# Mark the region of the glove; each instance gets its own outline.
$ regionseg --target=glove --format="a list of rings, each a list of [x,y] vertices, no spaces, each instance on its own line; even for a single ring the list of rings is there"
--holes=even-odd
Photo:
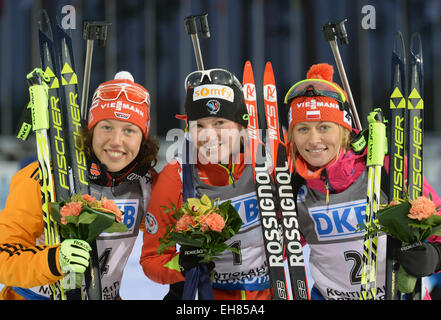
[[[63,273],[67,273],[71,272],[76,273],[84,273],[89,264],[90,253],[91,249],[90,245],[85,241],[77,239],[65,239],[61,244],[59,252],[59,262],[61,269]]]
[[[205,252],[204,251],[204,250],[200,248],[188,247],[181,247],[180,249],[179,260],[179,265],[182,273],[185,275],[185,272],[197,266],[203,258],[199,255]],[[209,270],[210,271],[214,269],[215,265],[213,261],[210,261],[210,262],[206,264]]]
[[[397,254],[397,260],[409,274],[417,277],[421,277],[430,275],[439,270],[441,266],[441,244],[436,242],[425,242],[417,245],[413,245],[404,247],[403,246]]]

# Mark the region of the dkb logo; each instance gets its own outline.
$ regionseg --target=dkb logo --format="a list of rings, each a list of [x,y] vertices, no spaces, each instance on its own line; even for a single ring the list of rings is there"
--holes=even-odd
[[[363,232],[364,231],[357,231],[357,225],[364,225],[366,213],[366,200],[360,200],[334,205],[318,207],[309,209],[310,214],[315,224],[315,227],[318,238],[322,241],[354,237]]]

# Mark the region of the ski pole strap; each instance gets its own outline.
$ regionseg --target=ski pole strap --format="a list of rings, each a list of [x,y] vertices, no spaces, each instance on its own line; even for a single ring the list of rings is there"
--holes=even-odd
[[[31,111],[32,107],[30,102],[29,102],[26,108],[23,110],[19,124],[16,131],[16,138],[23,141],[27,141],[32,130],[32,113]]]
[[[48,87],[47,83],[49,83],[50,79],[44,72],[41,68],[36,68],[27,75],[27,79],[29,87],[30,97],[30,101],[28,105],[31,109],[32,121],[32,130],[35,131],[49,128],[49,122],[48,99]]]
[[[385,123],[386,121],[383,116],[381,108],[377,108],[368,115],[369,131],[368,151],[367,158],[367,166],[383,166],[384,162],[384,157],[387,152],[386,127]]]
[[[353,150],[356,154],[362,154],[367,144],[369,130],[365,129],[356,134],[353,130],[351,133],[351,146]]]

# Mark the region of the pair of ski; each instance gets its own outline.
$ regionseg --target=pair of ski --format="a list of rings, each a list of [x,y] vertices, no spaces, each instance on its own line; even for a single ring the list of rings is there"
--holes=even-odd
[[[43,103],[32,101],[33,105],[24,112],[29,114],[32,110],[33,117],[32,126],[39,119],[43,121],[44,125],[38,127],[37,136],[37,150],[41,182],[45,239],[46,245],[53,245],[62,242],[57,225],[49,213],[49,202],[67,200],[74,193],[89,194],[88,171],[84,144],[81,134],[83,123],[80,110],[80,100],[78,90],[78,80],[75,70],[71,37],[58,22],[55,26],[53,34],[50,20],[46,12],[42,11],[39,23],[39,37],[41,65],[45,75],[40,75],[43,81],[47,81],[47,101]],[[99,301],[102,297],[96,243],[92,243],[91,262],[85,273],[87,299]],[[62,299],[85,299],[81,290],[64,291],[61,280],[51,286],[51,298],[55,300]],[[31,83],[28,78],[30,85],[38,87],[30,87],[31,94],[37,88],[41,89],[35,81]],[[27,135],[22,132],[18,136],[26,139]],[[22,129],[29,127],[29,123],[24,125]],[[38,78],[38,73],[33,75]]]
[[[406,93],[406,65],[405,46],[402,36],[399,32],[395,35],[392,59],[392,91],[390,97],[389,143],[388,150],[389,154],[388,199],[396,201],[403,200],[406,190],[411,200],[422,195],[423,181],[423,135],[424,131],[423,120],[424,103],[422,98],[423,80],[423,64],[422,47],[420,35],[416,33],[412,35],[409,56],[409,94]],[[367,162],[369,176],[366,217],[366,229],[370,231],[375,220],[379,205],[381,178],[381,167],[383,162],[384,152],[377,150],[383,146],[383,142],[369,142]],[[361,282],[361,299],[366,300],[376,299],[377,247],[378,235],[374,232],[367,232],[364,239],[363,258],[363,268]],[[395,258],[397,252],[401,246],[400,241],[387,235],[386,266],[386,300],[401,300],[403,296],[397,289],[397,275],[399,266]],[[421,300],[421,279],[418,280],[414,293],[405,295],[404,299]],[[370,119],[369,134],[374,136],[382,130],[371,129],[371,125],[378,124],[375,119]],[[407,180],[405,174],[405,168],[406,154],[407,156]],[[370,158],[383,157],[376,159]]]
[[[274,300],[285,300],[289,299],[284,263],[284,252],[286,252],[287,261],[293,298],[297,300],[309,300],[309,295],[305,267],[298,223],[296,205],[291,180],[290,164],[287,154],[282,126],[279,120],[279,113],[277,103],[277,94],[274,75],[271,63],[267,62],[265,67],[263,87],[264,105],[264,110],[258,107],[256,90],[251,62],[247,61],[244,68],[243,77],[243,88],[245,101],[247,105],[249,116],[249,124],[247,128],[254,174],[258,204],[261,219],[266,258],[272,292]],[[271,156],[267,157],[268,150]],[[259,121],[264,124],[259,126]]]
[[[423,58],[421,38],[417,32],[412,35],[409,50],[408,79],[406,75],[406,53],[404,41],[401,32],[395,34],[392,56],[392,86],[390,98],[390,105],[389,160],[389,187],[388,194],[390,200],[396,200],[403,199],[406,189],[410,199],[414,199],[422,195],[423,185],[423,147],[424,125],[423,78]],[[388,236],[387,240],[386,275],[386,300],[401,300],[402,295],[397,289],[397,274],[399,266],[394,258],[401,245],[400,241]],[[405,299],[421,300],[421,279],[418,280],[414,293],[405,295]],[[405,174],[405,161],[407,155],[407,180]]]

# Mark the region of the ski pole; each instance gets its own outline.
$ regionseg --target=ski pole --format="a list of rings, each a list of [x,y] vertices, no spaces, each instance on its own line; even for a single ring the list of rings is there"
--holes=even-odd
[[[53,245],[60,242],[60,236],[52,218],[49,212],[49,203],[55,201],[55,192],[51,167],[50,145],[48,136],[49,124],[48,91],[48,84],[50,80],[49,76],[43,72],[42,68],[36,68],[26,76],[29,87],[30,101],[27,107],[30,111],[31,115],[32,131],[35,132],[37,148],[37,154],[39,166],[39,175],[41,183],[42,204],[42,208],[44,228],[45,245]],[[61,295],[60,298],[64,300],[66,297],[60,280],[50,285],[52,298],[57,299],[57,292]]]
[[[107,27],[111,24],[106,22],[90,21],[84,21],[83,37],[87,42],[84,75],[82,95],[81,106],[81,115],[83,120],[87,120],[87,107],[88,95],[90,79],[91,67],[93,51],[93,46],[94,40],[98,40],[98,46],[104,46],[106,40],[107,34]]]
[[[198,19],[201,27],[201,33],[203,37],[208,38],[210,37],[210,33],[208,24],[208,20],[207,18],[208,14],[202,14],[200,15],[190,16],[185,18],[184,20],[186,27],[187,32],[191,37],[194,51],[198,70],[204,70],[204,66],[199,42],[197,24],[196,22]]]
[[[347,20],[346,18],[340,22],[336,23],[329,23],[322,26],[322,30],[326,41],[330,43],[331,49],[333,53],[342,82],[345,90],[348,96],[348,100],[350,104],[352,113],[354,120],[355,128],[361,130],[362,128],[355,104],[346,74],[340,53],[337,44],[337,37],[341,44],[349,44],[347,33],[344,24]]]
[[[197,25],[196,21],[199,20],[200,25],[201,29],[201,33],[204,38],[210,38],[210,33],[208,23],[207,14],[200,14],[202,15],[189,16],[184,19],[185,24],[187,32],[191,37],[192,42],[196,60],[198,70],[204,70],[204,66],[199,42]],[[185,163],[182,164],[188,167],[189,161],[189,156],[188,152],[189,148],[189,140],[187,139],[185,145],[184,143],[184,148],[186,156]],[[196,289],[194,300],[199,300],[198,288]]]
[[[367,192],[366,215],[365,232],[363,246],[361,285],[361,289],[360,300],[375,300],[376,296],[377,251],[378,237],[378,231],[376,227],[376,216],[379,209],[381,189],[381,168],[384,163],[384,157],[387,152],[386,129],[384,117],[380,108],[377,108],[368,115],[369,128],[368,151],[366,163],[368,170],[368,183]]]

